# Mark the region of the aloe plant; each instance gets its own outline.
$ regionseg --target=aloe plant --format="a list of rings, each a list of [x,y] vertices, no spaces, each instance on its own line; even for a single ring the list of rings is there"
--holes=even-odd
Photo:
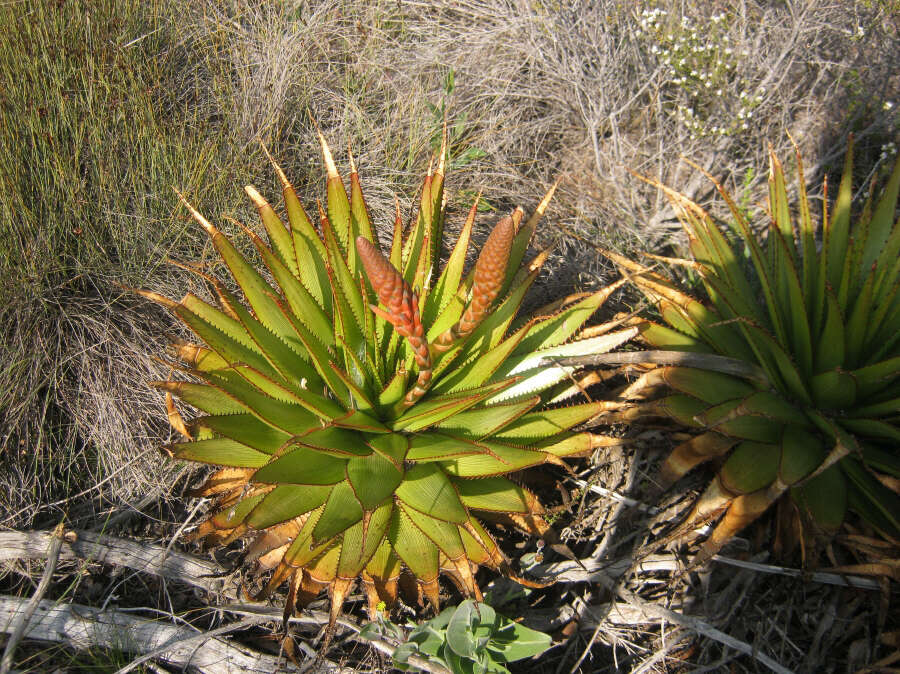
[[[818,228],[806,190],[802,161],[797,152],[798,195],[795,213],[790,210],[784,170],[773,152],[770,160],[768,230],[764,239],[759,239],[741,209],[719,184],[715,183],[733,218],[727,236],[701,206],[660,184],[676,209],[689,238],[692,260],[657,259],[695,271],[706,294],[701,301],[646,267],[614,254],[608,253],[655,304],[665,324],[647,321],[640,326],[643,341],[662,352],[645,357],[659,363],[624,392],[625,399],[642,402],[620,414],[626,419],[654,416],[671,417],[697,433],[673,450],[663,465],[660,480],[666,487],[698,465],[716,458],[724,463],[693,509],[688,523],[723,516],[704,546],[700,559],[713,555],[728,539],[780,499],[789,498],[808,533],[834,533],[852,509],[887,537],[900,538],[900,501],[896,487],[900,469],[900,224],[895,220],[900,174],[899,161],[878,200],[871,195],[857,218],[851,214],[852,140],[835,202],[824,207]]]
[[[423,182],[418,210],[405,239],[398,206],[390,249],[382,254],[351,155],[348,190],[320,133],[327,180],[326,206],[318,205],[317,229],[277,164],[289,226],[252,186],[245,189],[257,208],[269,242],[242,225],[265,265],[266,275],[257,270],[220,231],[183,199],[193,218],[206,230],[240,292],[203,273],[217,299],[212,303],[190,293],[177,302],[143,290],[143,294],[169,308],[197,336],[197,343],[172,345],[183,377],[153,384],[165,392],[170,422],[186,439],[168,448],[175,458],[220,466],[195,493],[216,499],[216,506],[194,535],[216,545],[247,539],[243,564],[255,578],[271,572],[257,599],[288,583],[286,614],[328,590],[333,624],[345,598],[360,578],[373,616],[380,602],[393,606],[401,586],[422,606],[424,597],[437,610],[440,574],[445,574],[465,594],[481,598],[473,573],[479,565],[513,576],[512,568],[483,522],[499,519],[539,535],[548,531],[537,496],[507,475],[535,465],[556,464],[615,439],[571,430],[607,408],[601,401],[559,405],[579,393],[575,368],[541,366],[542,358],[607,351],[630,338],[637,330],[581,329],[614,288],[567,297],[532,318],[516,316],[547,255],[544,251],[522,267],[531,236],[552,195],[552,187],[527,222],[519,208],[495,225],[470,272],[463,269],[475,225],[476,199],[441,272],[437,273],[443,245],[445,145]],[[173,395],[197,413],[187,421],[175,406]]]

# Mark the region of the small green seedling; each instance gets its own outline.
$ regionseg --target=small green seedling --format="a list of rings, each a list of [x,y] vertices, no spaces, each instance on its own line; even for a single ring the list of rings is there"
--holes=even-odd
[[[409,657],[415,655],[445,667],[455,674],[508,673],[507,663],[538,655],[550,648],[552,641],[549,635],[523,626],[495,612],[490,605],[467,599],[458,606],[447,608],[435,618],[413,629],[406,640],[393,653],[394,665],[405,672],[410,669]],[[397,630],[390,630],[386,621],[380,621],[363,628],[361,636],[370,637],[384,630],[395,636]]]

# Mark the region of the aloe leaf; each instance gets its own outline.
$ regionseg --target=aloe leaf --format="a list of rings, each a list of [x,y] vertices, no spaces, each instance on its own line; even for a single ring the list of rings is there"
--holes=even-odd
[[[693,368],[683,367],[664,367],[660,372],[667,385],[673,389],[692,396],[710,404],[719,404],[728,400],[745,397],[752,394],[756,389],[752,385],[726,374]]]
[[[261,221],[265,228],[270,242],[281,263],[288,269],[294,270],[292,274],[299,273],[292,240],[289,231],[270,205],[253,186],[248,185],[243,188],[256,207]]]
[[[278,283],[295,318],[305,324],[316,338],[328,347],[333,343],[333,329],[331,321],[323,309],[320,301],[313,297],[300,280],[295,277],[282,261],[275,257],[257,236],[249,232],[257,249]]]
[[[810,387],[814,401],[819,409],[836,410],[852,408],[857,399],[857,383],[852,374],[839,369],[819,373],[810,379]]]
[[[337,574],[343,578],[355,578],[369,563],[382,543],[386,540],[386,535],[393,513],[394,508],[392,503],[388,502],[375,509],[368,517],[348,528],[342,536],[340,558],[338,565]]]
[[[467,250],[480,196],[479,194],[469,212],[445,267],[433,289],[428,295],[422,314],[422,321],[424,325],[432,325],[437,317],[450,301],[458,292]]]
[[[436,396],[417,403],[395,421],[392,426],[395,431],[403,430],[409,433],[437,424],[450,417],[485,401],[492,396],[515,384],[516,378],[511,378],[481,386],[466,392]]]
[[[805,428],[812,428],[812,424],[803,412],[780,396],[770,392],[763,391],[754,393],[743,400],[735,410],[733,416],[743,415],[760,416],[783,423]]]
[[[848,146],[842,175],[835,204],[832,211],[830,221],[826,223],[824,245],[827,250],[828,261],[827,278],[832,288],[837,289],[842,285],[843,270],[848,251],[850,220],[850,211],[852,198],[853,148],[853,141],[851,136],[848,140]]]
[[[609,286],[568,307],[556,315],[536,322],[531,326],[526,335],[516,348],[516,353],[528,353],[555,346],[564,343],[572,337],[620,285],[620,282]]]
[[[595,417],[607,409],[605,402],[601,401],[561,407],[531,412],[520,417],[494,435],[497,439],[523,442],[537,440],[553,436],[568,430]]]
[[[528,325],[493,348],[458,369],[452,374],[447,375],[431,387],[436,394],[447,393],[456,393],[477,388],[483,385],[505,361],[521,341],[527,332]]]
[[[293,345],[269,330],[252,316],[234,297],[222,289],[221,294],[228,306],[239,319],[248,333],[274,369],[286,380],[300,386],[319,383],[319,377],[315,369],[309,363],[307,359],[307,352],[299,340],[293,340]]]
[[[638,333],[637,327],[623,330],[573,342],[528,354],[510,356],[492,376],[496,380],[514,375],[520,377],[519,381],[488,400],[488,404],[510,400],[523,396],[532,396],[569,377],[577,368],[570,366],[549,366],[544,364],[545,359],[564,358],[570,356],[581,356],[605,353],[626,342]]]
[[[173,310],[175,314],[197,334],[217,353],[228,363],[243,362],[257,369],[268,373],[277,378],[281,377],[266,358],[260,354],[255,343],[250,347],[228,335],[220,328],[208,322],[186,306],[178,305]],[[253,342],[242,328],[241,328],[247,340]]]
[[[210,415],[221,415],[240,414],[247,411],[247,407],[219,389],[213,386],[189,382],[149,382],[154,387],[171,393],[188,404]]]
[[[350,195],[350,234],[349,241],[355,241],[357,236],[362,236],[367,239],[374,242],[375,238],[367,205],[361,187],[358,173],[351,153],[349,156],[351,164],[350,180],[351,184]],[[351,265],[351,269],[356,273],[360,270]]]
[[[269,455],[231,439],[220,437],[170,445],[169,448],[178,458],[190,461],[227,466],[253,468],[265,465],[270,459]]]
[[[392,433],[386,433],[367,437],[366,442],[374,451],[395,465],[398,469],[402,469],[403,463],[406,459],[410,443],[410,436]]]
[[[420,192],[420,206],[417,212],[415,224],[402,247],[402,265],[396,268],[401,270],[404,281],[410,285],[414,290],[418,289],[415,284],[416,273],[419,268],[419,258],[425,248],[430,222],[426,221],[426,215],[430,210],[430,188],[433,177],[430,170],[423,182]]]
[[[886,487],[864,469],[858,462],[848,458],[843,461],[841,467],[854,488],[846,489],[847,497],[847,505],[869,522],[878,530],[890,537],[896,539],[900,534],[900,525],[897,514],[900,510],[900,499],[897,494]]]
[[[343,481],[335,484],[325,504],[324,509],[312,533],[313,544],[330,539],[361,520],[363,516],[363,510],[349,482]]]
[[[317,131],[326,171],[326,204],[328,219],[334,228],[341,246],[334,250],[350,252],[352,241],[350,237],[350,204],[344,184],[338,172],[330,149],[321,132]],[[326,240],[326,248],[329,246]]]
[[[219,529],[232,529],[241,525],[245,521],[252,510],[256,507],[266,494],[262,491],[255,494],[242,498],[235,504],[221,510],[210,518],[211,522]]]
[[[312,450],[306,447],[302,447],[290,450],[280,457],[274,459],[256,471],[253,479],[257,482],[276,484],[325,485],[334,484],[345,479],[346,460]]]
[[[780,460],[782,452],[781,447],[771,444],[748,441],[743,441],[734,448],[720,471],[720,477],[724,487],[734,494],[747,494],[766,487],[774,481],[778,474]]]
[[[868,226],[868,233],[863,250],[861,264],[861,269],[865,270],[870,268],[880,256],[884,250],[893,226],[900,187],[900,158],[895,163],[892,173],[882,193]]]
[[[863,406],[857,407],[849,413],[850,416],[859,418],[866,417],[896,417],[900,412],[900,397],[895,398]]]
[[[785,261],[781,274],[782,281],[785,287],[782,294],[785,301],[780,308],[781,312],[787,314],[784,318],[785,323],[790,327],[791,351],[795,358],[801,372],[807,376],[812,372],[813,356],[813,348],[811,340],[807,307],[799,275],[791,254],[783,238],[777,238],[774,244],[782,248],[782,257]]]
[[[602,436],[587,432],[580,432],[561,439],[556,439],[549,444],[541,443],[540,450],[557,457],[580,456],[586,455],[599,446],[621,445],[625,444],[626,440],[607,436]]]
[[[488,449],[490,453],[472,454],[448,459],[443,462],[444,469],[452,476],[465,478],[478,477],[486,477],[505,474],[547,462],[547,456],[544,452],[521,448],[496,442],[489,442],[483,441],[479,444]]]
[[[816,249],[815,234],[815,228],[812,219],[807,191],[802,159],[799,149],[795,144],[795,156],[797,164],[797,177],[799,220],[799,236],[802,247],[802,282],[805,305],[813,311],[809,316],[810,322],[810,330],[812,334],[818,334],[818,323],[815,319],[816,315],[814,307],[818,299],[816,294],[817,286],[817,273],[818,269],[817,260],[818,253]]]
[[[272,454],[280,448],[292,436],[259,420],[251,414],[245,413],[201,417],[192,422],[191,427],[204,428],[268,454]]]
[[[848,418],[840,419],[839,423],[850,432],[862,437],[874,438],[878,438],[892,441],[896,443],[900,443],[900,428],[893,424],[882,420],[859,418],[861,419]]]
[[[779,476],[782,482],[788,485],[793,485],[814,471],[822,463],[827,453],[820,437],[796,427],[786,426],[782,437]]]
[[[845,358],[845,329],[843,317],[838,301],[829,288],[825,293],[825,322],[822,332],[817,341],[816,366],[816,371],[821,372],[834,369],[843,365]]]
[[[847,485],[844,477],[837,466],[832,466],[799,486],[792,489],[791,494],[793,499],[801,509],[809,514],[819,527],[826,532],[835,532],[843,522],[847,507]]]
[[[496,476],[470,480],[456,480],[455,484],[461,500],[466,507],[481,510],[524,513],[530,512],[529,503],[533,498],[529,499],[524,488],[504,477]]]
[[[246,521],[249,526],[259,531],[302,515],[315,509],[324,504],[332,489],[330,485],[315,486],[311,485],[303,485],[283,484],[277,486],[265,496],[264,500],[250,513]]]
[[[494,436],[500,431],[511,424],[535,406],[540,403],[540,398],[536,396],[521,401],[475,408],[460,413],[441,422],[436,427],[452,433],[475,439],[487,436]]]
[[[242,404],[260,420],[281,430],[290,435],[299,435],[307,432],[309,428],[319,424],[321,418],[299,405],[277,399],[263,393],[247,381],[243,376],[251,371],[247,368],[235,368],[241,371],[240,375],[233,371],[207,373],[207,380]]]
[[[846,357],[847,365],[851,367],[861,364],[864,358],[862,351],[867,329],[873,320],[872,311],[872,297],[875,275],[875,270],[871,269],[866,275],[862,288],[853,304],[853,308],[849,311],[845,329],[846,343]]]
[[[415,527],[423,533],[450,559],[461,559],[465,554],[465,548],[461,539],[458,526],[441,518],[429,516],[415,509],[405,506],[402,501],[399,506]]]
[[[404,477],[403,471],[396,464],[377,453],[368,456],[349,459],[347,463],[347,476],[350,484],[357,498],[365,510],[370,511],[391,495]]]
[[[398,499],[410,507],[424,513],[450,522],[463,523],[469,518],[451,482],[439,464],[433,463],[418,463],[407,470],[403,480],[395,492]]]
[[[709,351],[709,347],[702,341],[678,331],[651,321],[643,321],[638,327],[639,335],[651,346],[655,348],[664,348],[670,350],[688,351],[704,353]]]
[[[235,248],[228,238],[219,232],[214,230],[211,234],[214,245],[224,260],[254,311],[258,320],[272,332],[283,338],[287,336],[296,337],[296,331],[274,299],[277,293]]]
[[[406,458],[410,461],[420,462],[433,461],[442,461],[446,459],[475,454],[487,453],[487,449],[474,441],[454,435],[432,432],[432,433],[411,435],[409,439],[409,450]]]
[[[326,315],[330,316],[333,312],[331,291],[325,263],[327,256],[324,245],[303,208],[292,186],[283,179],[283,190],[285,205],[289,218],[293,243],[301,281],[311,295],[322,308]]]
[[[342,254],[331,224],[326,216],[320,220],[328,258],[327,268],[336,309],[336,318],[339,322],[341,332],[338,332],[351,347],[360,359],[365,359],[365,345],[362,326],[364,321],[363,314],[365,310],[356,277],[352,274]]]
[[[438,567],[439,551],[436,545],[412,523],[408,516],[402,513],[399,508],[395,508],[390,523],[387,536],[394,551],[415,576],[423,582],[432,582],[438,577]]]
[[[859,388],[859,394],[862,398],[866,398],[885,387],[900,376],[900,355],[852,371],[851,373],[857,381]]]
[[[551,186],[542,198],[535,210],[523,226],[519,227],[511,245],[504,283],[501,289],[501,295],[505,294],[513,283],[513,279],[522,262],[528,249],[529,244],[537,227],[538,222],[545,212],[559,184],[557,179]]]
[[[741,323],[742,328],[758,342],[767,355],[774,361],[779,377],[770,375],[770,381],[783,381],[787,393],[806,404],[811,404],[812,400],[803,377],[789,354],[762,328],[752,323]]]

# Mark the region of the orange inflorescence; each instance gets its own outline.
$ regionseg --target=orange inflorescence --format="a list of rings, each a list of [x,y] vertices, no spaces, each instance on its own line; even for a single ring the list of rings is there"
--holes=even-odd
[[[427,391],[432,375],[432,363],[420,316],[417,296],[390,262],[371,241],[361,236],[356,239],[356,246],[368,278],[380,301],[386,307],[386,311],[372,305],[372,310],[390,322],[401,336],[406,337],[413,349],[419,372],[416,384],[406,395],[405,404],[410,407]]]
[[[432,347],[437,351],[446,351],[457,340],[467,337],[486,316],[491,305],[503,285],[512,242],[515,234],[515,226],[510,215],[499,221],[489,236],[476,262],[471,300],[459,322],[438,337]]]

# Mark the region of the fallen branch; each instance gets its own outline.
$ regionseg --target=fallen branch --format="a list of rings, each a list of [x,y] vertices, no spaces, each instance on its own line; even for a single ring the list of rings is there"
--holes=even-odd
[[[7,674],[11,670],[13,656],[18,645],[24,636],[38,606],[49,587],[59,556],[64,533],[63,523],[61,521],[50,536],[50,541],[46,552],[48,560],[37,588],[34,594],[21,612],[15,613],[9,625],[11,634],[10,638],[6,645],[0,664],[0,674]]]
[[[42,599],[37,605],[34,617],[25,631],[24,638],[62,643],[77,649],[100,648],[112,648],[134,653],[152,653],[162,661],[180,667],[193,667],[210,674],[238,671],[249,672],[272,672],[289,665],[282,660],[217,638],[209,634],[199,634],[191,628],[137,617],[129,613],[112,609],[101,611],[84,605],[59,603]],[[14,597],[0,596],[0,625],[7,624],[24,609],[25,600]],[[261,616],[257,620],[246,619],[240,623],[268,622],[271,618]],[[338,667],[332,666],[331,671],[339,671]]]
[[[121,566],[169,579],[181,581],[210,592],[224,592],[226,584],[222,577],[228,570],[213,561],[167,549],[161,546],[85,531],[69,531],[61,546],[59,556],[61,560],[80,559]],[[0,532],[0,561],[28,558],[46,558],[52,533],[43,531],[25,532]]]

